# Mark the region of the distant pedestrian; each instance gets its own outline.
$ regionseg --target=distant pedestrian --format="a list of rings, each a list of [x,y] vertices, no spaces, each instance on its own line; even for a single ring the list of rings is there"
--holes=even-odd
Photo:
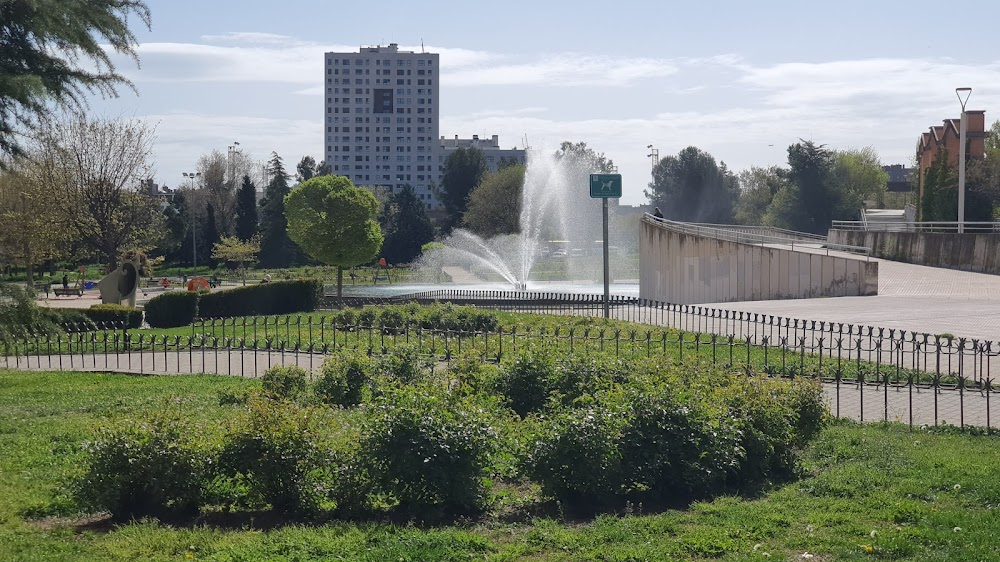
[[[261,281],[261,283],[269,283],[271,280],[271,275],[268,273],[266,273]]]
[[[62,284],[64,289],[68,289],[69,287],[69,282],[68,275],[64,274],[62,278]]]
[[[662,213],[658,207],[654,207],[654,211],[653,216],[658,219],[663,219],[664,217]]]

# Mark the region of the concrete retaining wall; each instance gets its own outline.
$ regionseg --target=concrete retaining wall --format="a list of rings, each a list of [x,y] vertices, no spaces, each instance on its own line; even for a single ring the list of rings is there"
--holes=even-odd
[[[891,260],[938,267],[966,270],[996,274],[1000,273],[1000,233],[962,233],[898,232],[874,232],[839,230],[829,230],[828,239],[831,243],[856,245],[867,247],[871,250],[873,256]]]
[[[869,295],[877,294],[878,280],[878,262],[861,259],[802,252],[776,247],[752,245],[687,234],[645,217],[642,222],[640,245],[640,298],[680,304]]]

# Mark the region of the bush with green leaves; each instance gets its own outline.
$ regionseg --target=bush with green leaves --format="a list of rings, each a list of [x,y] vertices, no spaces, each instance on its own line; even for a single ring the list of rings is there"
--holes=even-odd
[[[158,414],[146,419],[128,419],[98,430],[96,437],[85,445],[86,456],[82,473],[76,478],[71,486],[75,500],[81,507],[95,511],[109,511],[117,521],[148,516],[158,517],[184,515],[196,512],[203,494],[206,477],[206,459],[208,455],[203,444],[197,442],[198,430],[177,416]]]
[[[198,314],[198,301],[199,295],[195,292],[179,290],[166,292],[149,300],[144,306],[145,320],[152,328],[170,328],[190,325]]]
[[[294,399],[304,392],[307,386],[308,371],[296,365],[275,366],[266,370],[261,377],[262,388],[267,395],[274,397],[288,399]]]
[[[338,468],[341,463],[330,440],[330,426],[335,422],[324,417],[321,410],[292,403],[251,397],[248,401],[245,416],[234,419],[224,436],[218,464],[219,475],[230,480],[229,489],[246,489],[251,497],[248,504],[267,504],[277,512],[298,516],[310,516],[322,510],[336,508],[336,499],[331,497]]]
[[[553,355],[545,350],[530,350],[522,352],[512,361],[503,365],[497,381],[497,391],[505,400],[508,406],[518,413],[522,418],[543,408],[548,401],[550,392],[555,389],[558,371]]]
[[[623,483],[622,456],[619,446],[623,431],[623,422],[618,412],[599,406],[588,408],[564,408],[547,417],[525,459],[525,472],[534,480],[540,484],[545,492],[575,507],[586,505],[599,505],[614,501],[620,497]]]
[[[41,308],[36,305],[32,289],[18,285],[0,283],[0,342],[21,340],[28,336],[55,332],[57,327],[50,316],[45,314]]]
[[[271,282],[208,293],[201,296],[198,305],[198,315],[203,318],[218,318],[265,315],[277,315],[315,311],[322,296],[322,283],[318,280],[289,280]]]
[[[46,320],[65,331],[70,332],[85,332],[97,330],[97,325],[80,309],[42,308],[41,313]]]
[[[426,371],[429,367],[428,361],[421,356],[420,351],[416,346],[403,344],[394,348],[391,353],[379,356],[377,360],[376,369],[377,375],[386,382],[409,384],[413,384],[426,378]]]
[[[105,327],[122,327],[130,329],[137,329],[141,327],[143,319],[143,312],[135,308],[122,305],[112,304],[96,304],[87,309],[83,309],[83,313],[95,323]]]
[[[371,404],[363,426],[359,452],[361,460],[381,492],[395,498],[405,510],[426,515],[429,510],[463,513],[481,509],[485,493],[483,479],[486,474],[487,461],[497,437],[488,421],[487,413],[474,403],[460,399],[437,387],[421,385],[388,389]]]
[[[373,373],[373,364],[371,359],[364,355],[358,354],[340,354],[327,357],[323,363],[320,377],[313,387],[314,392],[322,403],[347,407],[354,407],[362,402],[364,388],[370,383]]]

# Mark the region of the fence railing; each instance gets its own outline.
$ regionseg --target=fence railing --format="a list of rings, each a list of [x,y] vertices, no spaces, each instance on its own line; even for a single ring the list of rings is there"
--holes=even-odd
[[[678,305],[617,296],[610,301],[614,318],[641,324],[580,326],[569,319],[563,325],[547,320],[547,326],[439,323],[376,311],[350,316],[320,314],[199,320],[183,331],[130,330],[115,324],[66,325],[66,334],[38,334],[0,343],[3,367],[70,370],[87,369],[155,373],[211,373],[252,377],[275,364],[295,363],[309,370],[318,369],[326,355],[345,352],[385,355],[407,345],[434,364],[447,363],[464,354],[496,363],[531,346],[546,345],[573,354],[600,354],[621,358],[660,357],[679,364],[721,366],[777,376],[814,378],[824,382],[834,415],[863,420],[882,419],[914,424],[995,425],[991,404],[1000,348],[996,342],[844,323],[806,320],[693,305]],[[369,301],[466,304],[498,310],[584,316],[602,314],[602,296],[510,291],[430,291]]]
[[[864,221],[846,221],[834,220],[830,229],[854,231],[888,231],[942,233],[957,233],[959,223],[955,221],[936,221],[906,222],[870,220]],[[967,233],[979,233],[1000,232],[1000,222],[977,222],[965,221],[963,225],[963,231]]]
[[[801,249],[807,248],[811,251],[838,251],[852,253],[867,257],[871,253],[868,247],[828,243],[824,238],[805,240],[797,236],[787,236],[777,233],[767,234],[750,231],[743,227],[726,225],[708,225],[680,222],[657,218],[647,214],[643,219],[669,229],[686,234],[721,240],[753,245],[777,245],[786,246],[794,250],[797,245]]]

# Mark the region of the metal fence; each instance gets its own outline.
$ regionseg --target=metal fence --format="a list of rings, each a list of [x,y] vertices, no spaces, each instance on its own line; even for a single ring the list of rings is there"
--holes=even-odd
[[[680,233],[745,244],[764,246],[771,245],[788,246],[791,250],[796,247],[809,249],[810,251],[825,250],[828,254],[830,250],[859,254],[868,257],[871,251],[868,247],[829,243],[824,239],[792,231],[764,230],[756,230],[736,225],[719,225],[681,222],[658,218],[646,214],[642,219]]]
[[[990,408],[994,386],[991,368],[1000,349],[993,343],[837,323],[817,322],[686,305],[671,305],[618,296],[612,305],[617,317],[647,325],[575,326],[568,317],[565,325],[540,327],[524,325],[461,326],[420,323],[395,314],[369,314],[366,320],[339,321],[333,316],[309,315],[199,320],[183,333],[127,330],[120,326],[100,325],[96,331],[70,331],[64,335],[37,335],[3,343],[3,367],[26,369],[119,371],[141,373],[203,373],[255,377],[271,366],[295,364],[315,373],[327,355],[344,352],[386,355],[407,345],[434,365],[446,366],[458,357],[468,356],[495,363],[534,346],[549,346],[567,353],[638,359],[656,357],[673,363],[694,366],[720,366],[776,376],[813,378],[822,381],[833,415],[866,421],[881,420],[912,424],[997,425]],[[481,291],[433,292],[392,298],[394,302],[450,301],[497,309],[574,315],[599,314],[604,303],[598,296]]]
[[[836,220],[832,222],[831,229],[853,231],[886,231],[909,232],[952,233],[957,233],[959,224],[957,221],[918,221],[910,222],[870,220],[864,221],[844,221]],[[1000,222],[986,222],[964,221],[963,228],[964,233],[979,233],[1000,232]]]

